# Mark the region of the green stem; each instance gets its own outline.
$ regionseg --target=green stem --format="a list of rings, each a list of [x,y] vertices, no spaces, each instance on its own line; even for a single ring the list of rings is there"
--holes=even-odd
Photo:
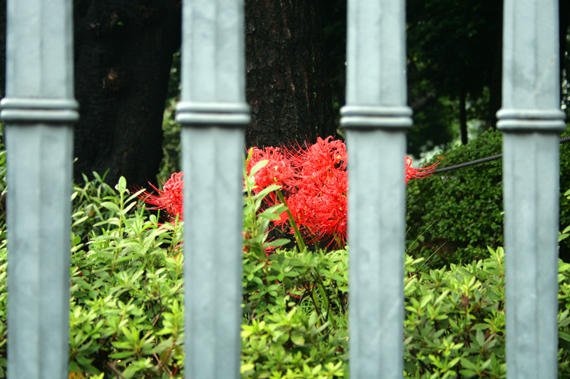
[[[336,322],[333,315],[330,315],[330,307],[331,301],[327,293],[319,272],[315,266],[316,275],[311,273],[312,278],[317,284],[318,291],[323,299],[325,303],[326,307],[326,318],[322,318],[323,323],[331,320],[333,329],[336,329]]]
[[[294,229],[295,233],[296,240],[300,250],[300,252],[305,252],[307,248],[302,237],[297,225],[291,213],[287,203],[281,191],[282,190],[277,190],[276,193],[282,203],[284,204],[289,217],[289,222],[291,226]]]
[[[120,197],[120,209],[118,213],[118,234],[117,239],[118,241],[122,240],[122,236],[123,232],[122,230],[123,226],[123,215],[122,215],[124,207],[124,195],[122,191],[119,191]],[[120,250],[116,240],[115,243],[115,252],[112,263],[111,272],[115,272],[116,265],[116,261],[118,258],[120,251]],[[113,286],[115,282],[114,276],[113,275],[112,284]]]
[[[311,296],[310,296],[314,306],[316,312],[319,317],[319,318],[323,323],[325,322],[323,316],[322,316],[319,308],[316,301],[314,288],[311,288],[310,291]]]

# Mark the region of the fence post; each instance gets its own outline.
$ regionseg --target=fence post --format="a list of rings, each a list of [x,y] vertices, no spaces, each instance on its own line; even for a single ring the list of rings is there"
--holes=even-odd
[[[77,104],[74,99],[73,80],[72,0],[7,0],[7,55],[6,96],[1,103],[1,118],[6,127],[8,194],[8,359],[8,378],[17,379],[66,378],[68,365],[69,303],[69,271],[73,130],[72,126],[78,119]]]
[[[242,180],[245,139],[244,128],[249,121],[249,108],[245,102],[245,70],[243,0],[185,0],[183,11],[182,76],[182,101],[178,104],[176,120],[182,124],[182,167],[184,172],[185,304],[185,377],[196,379],[240,378],[240,360],[242,233],[243,202],[242,195]]]
[[[560,110],[558,32],[558,0],[504,0],[503,97],[502,109],[498,113],[498,127],[503,133],[503,174],[505,217],[507,374],[509,378],[557,378],[557,351],[558,347],[557,322],[557,283],[559,188],[559,132],[565,129],[564,113]]]
[[[403,374],[403,265],[405,226],[405,201],[404,158],[406,151],[406,130],[412,125],[411,110],[406,106],[405,43],[405,2],[400,0],[382,0],[376,1],[348,0],[347,89],[347,105],[342,108],[342,125],[346,127],[349,159],[349,215],[348,224],[350,292],[350,376],[355,379],[374,378],[401,378]]]

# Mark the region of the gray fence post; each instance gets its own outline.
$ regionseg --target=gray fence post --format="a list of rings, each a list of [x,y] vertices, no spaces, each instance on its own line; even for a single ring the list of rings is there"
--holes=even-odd
[[[346,127],[349,159],[349,216],[348,223],[350,296],[350,376],[354,379],[377,378],[401,378],[403,374],[403,264],[405,229],[405,199],[404,158],[406,151],[406,130],[412,125],[411,110],[406,106],[405,43],[405,2],[400,0],[384,0],[376,1],[348,0],[347,105],[342,108],[342,125]]]
[[[182,101],[178,104],[176,120],[182,124],[182,167],[184,172],[185,304],[185,377],[195,379],[240,378],[241,281],[242,249],[242,178],[245,141],[244,126],[250,121],[249,108],[245,102],[245,70],[243,0],[185,0],[183,10],[182,87]]]
[[[6,96],[1,103],[1,118],[6,127],[8,186],[8,289],[8,378],[17,379],[66,378],[68,365],[69,305],[69,270],[73,131],[72,124],[78,120],[77,104],[73,97],[72,0],[7,0],[7,55]]]
[[[558,257],[557,240],[559,204],[559,133],[565,128],[564,113],[560,110],[558,34],[558,0],[505,0],[504,7],[503,92],[503,107],[498,113],[498,127],[503,133],[503,174],[505,213],[507,374],[509,378],[557,378],[557,261]]]

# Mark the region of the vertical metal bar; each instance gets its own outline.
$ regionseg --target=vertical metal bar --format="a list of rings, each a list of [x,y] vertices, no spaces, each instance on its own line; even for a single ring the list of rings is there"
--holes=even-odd
[[[182,99],[177,108],[177,121],[182,124],[182,163],[185,185],[184,197],[185,273],[185,377],[196,379],[240,378],[240,362],[242,222],[242,176],[245,138],[244,127],[250,121],[249,108],[245,102],[245,69],[243,0],[185,0],[183,10],[182,87]]]
[[[504,17],[503,84],[503,105],[497,115],[499,119],[498,128],[503,131],[503,174],[505,213],[507,366],[507,378],[557,378],[557,260],[558,256],[557,241],[559,202],[559,143],[558,134],[565,128],[564,113],[560,110],[558,40],[558,0],[505,0]]]
[[[405,2],[400,0],[382,0],[376,1],[348,0],[347,106],[343,106],[341,123],[346,127],[349,159],[349,215],[348,234],[350,249],[350,378],[403,378],[403,263],[405,228],[405,197],[404,158],[406,151],[406,130],[412,125],[411,111],[406,105],[405,40]]]
[[[8,197],[8,377],[13,379],[67,378],[68,357],[69,313],[69,270],[72,163],[73,123],[78,120],[77,104],[73,97],[72,0],[7,0],[7,53],[6,96],[1,103],[1,118],[6,126],[8,181],[9,190]]]

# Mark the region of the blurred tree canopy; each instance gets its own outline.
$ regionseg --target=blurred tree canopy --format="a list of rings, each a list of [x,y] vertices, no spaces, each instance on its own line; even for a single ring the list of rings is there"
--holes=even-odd
[[[162,155],[161,138],[164,129],[166,151],[177,146],[177,134],[171,111],[179,92],[179,55],[173,55],[180,47],[181,0],[74,0],[76,96],[80,103],[81,119],[76,129],[76,151],[75,178],[81,181],[81,174],[109,169],[108,182],[114,182],[123,174],[131,183],[144,185],[147,179],[153,181]],[[252,107],[253,122],[246,130],[247,144],[260,146],[309,141],[338,132],[339,109],[344,103],[346,56],[346,0],[279,1],[275,0],[244,0],[246,15],[246,47],[247,99]],[[414,125],[408,134],[408,153],[417,157],[435,147],[443,147],[459,137],[466,144],[469,135],[474,136],[495,125],[495,115],[501,104],[502,0],[407,0],[407,50],[408,102],[414,113]],[[570,16],[570,0],[559,0],[562,106],[566,110],[570,97],[567,75],[570,64],[567,33]],[[0,30],[0,62],[5,63],[5,26]],[[5,25],[7,0],[0,0],[0,24]],[[0,87],[4,90],[4,70],[0,70]],[[168,108],[166,120],[161,120],[165,103]],[[169,156],[175,161],[177,152]]]
[[[408,74],[409,88],[409,103],[415,113],[414,126],[410,134],[409,152],[416,155],[421,151],[449,141],[459,131],[463,145],[468,141],[467,120],[478,120],[482,131],[495,125],[495,114],[501,105],[502,1],[460,0],[432,0],[428,1],[408,0],[407,5]]]
[[[414,125],[408,134],[408,153],[417,157],[423,152],[449,143],[459,137],[464,144],[468,142],[468,134],[477,135],[490,128],[495,127],[496,113],[501,107],[502,63],[502,34],[503,0],[407,0],[407,52],[408,104],[413,109]],[[345,68],[346,0],[330,0],[331,5],[322,11],[327,72],[331,85],[335,110],[344,104]],[[560,0],[560,32],[561,74],[563,101],[568,104],[568,93],[564,68],[570,68],[567,33],[570,14],[570,0]]]
[[[413,111],[414,124],[408,134],[408,154],[418,157],[436,147],[444,147],[459,138],[465,145],[470,137],[475,137],[496,125],[496,114],[501,105],[502,67],[502,34],[503,0],[407,0],[407,55],[408,103]],[[264,109],[265,113],[253,113],[254,122],[264,127],[248,128],[248,145],[261,141],[271,141],[260,145],[294,142],[286,136],[306,136],[309,141],[316,135],[322,136],[334,134],[334,129],[339,127],[339,111],[345,101],[346,41],[346,0],[328,0],[326,4],[315,2],[309,7],[293,2],[291,8],[283,10],[283,17],[291,16],[307,18],[295,36],[287,38],[277,32],[272,35],[248,32],[247,54],[249,68],[252,64],[269,66],[275,78],[282,76],[285,65],[274,64],[276,60],[291,60],[293,56],[286,51],[293,38],[297,45],[308,47],[312,66],[307,69],[307,62],[299,66],[300,60],[289,62],[288,67],[297,65],[299,72],[310,72],[322,93],[319,97],[320,102],[300,106],[295,103],[304,99],[271,94],[282,89],[272,87],[272,78],[254,78],[248,72],[248,101],[261,98],[274,104]],[[560,0],[560,36],[562,107],[570,102],[566,73],[570,67],[567,32],[570,15],[570,0]],[[306,131],[317,123],[316,118],[296,116],[298,121],[277,117],[283,106],[275,104],[284,101],[302,110],[321,108],[317,115],[327,115],[334,119],[334,127],[325,122],[326,128]],[[266,59],[254,53],[253,46],[280,44],[285,47]],[[246,18],[251,29],[257,14],[250,10],[259,6],[261,0],[246,0]],[[280,132],[288,128],[292,130],[289,134]],[[299,37],[306,38],[308,42],[303,44]],[[265,7],[276,0],[269,0]],[[332,114],[330,105],[326,102],[332,102]],[[175,74],[171,79],[177,81]]]

